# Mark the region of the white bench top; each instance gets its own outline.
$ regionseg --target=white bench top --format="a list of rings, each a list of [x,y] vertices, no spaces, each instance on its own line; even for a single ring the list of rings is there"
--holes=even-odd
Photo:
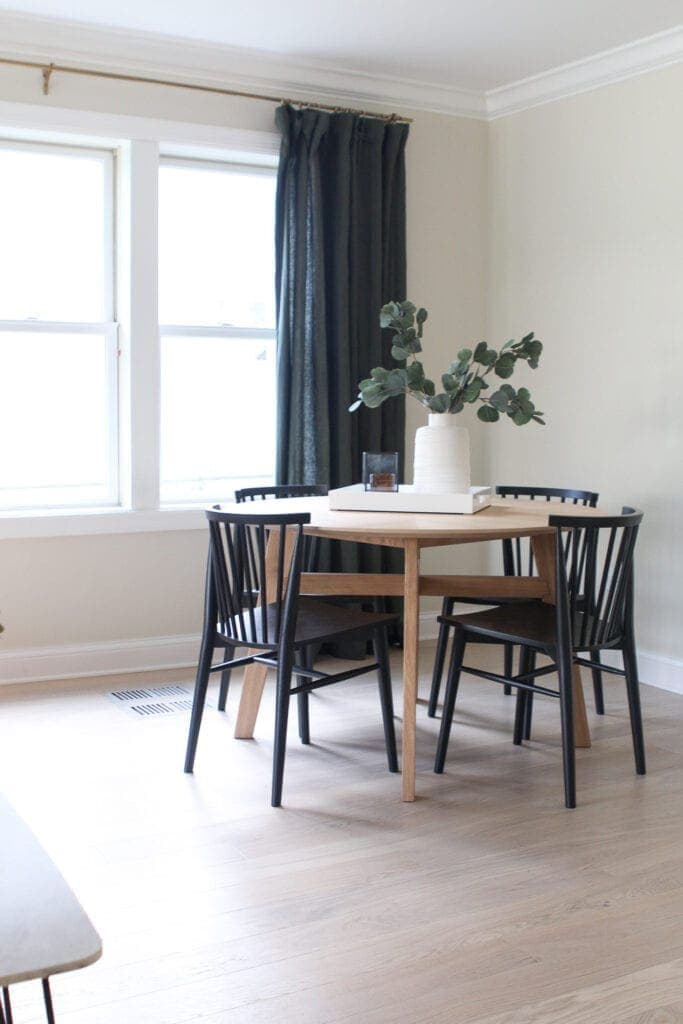
[[[102,952],[101,940],[84,911],[56,867],[28,828],[1,795],[0,798],[0,986],[7,986],[20,981],[43,977],[83,967],[97,960]]]

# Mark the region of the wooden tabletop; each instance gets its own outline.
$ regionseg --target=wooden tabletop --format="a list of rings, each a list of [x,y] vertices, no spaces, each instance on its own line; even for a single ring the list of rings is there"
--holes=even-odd
[[[549,503],[544,501],[514,500],[503,498],[494,498],[491,506],[473,514],[446,514],[348,511],[330,510],[328,497],[315,497],[274,499],[267,502],[257,502],[252,505],[232,503],[221,504],[221,509],[232,513],[263,512],[266,504],[276,511],[284,513],[310,513],[312,522],[305,530],[311,534],[320,533],[325,535],[354,533],[368,536],[425,540],[447,539],[452,543],[492,540],[505,537],[526,536],[547,532],[549,515],[555,514],[600,516],[605,511],[567,504]]]
[[[81,906],[54,864],[25,824],[1,795],[0,798],[0,988],[28,979],[45,978],[55,974],[83,967],[97,960],[102,952],[101,940]]]

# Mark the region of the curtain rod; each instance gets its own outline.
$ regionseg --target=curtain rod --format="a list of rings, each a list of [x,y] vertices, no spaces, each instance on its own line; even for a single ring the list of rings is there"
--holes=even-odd
[[[47,64],[17,59],[0,58],[0,64],[5,65],[33,68],[41,71],[43,80],[43,95],[49,94],[51,76],[55,72],[137,83],[158,85],[228,96],[232,96],[322,110],[338,113],[346,113],[375,118],[389,122],[397,122],[412,123],[413,119],[402,115],[377,113],[351,108],[320,103],[295,100],[231,89],[206,86],[190,83],[112,72],[94,70],[51,62]]]

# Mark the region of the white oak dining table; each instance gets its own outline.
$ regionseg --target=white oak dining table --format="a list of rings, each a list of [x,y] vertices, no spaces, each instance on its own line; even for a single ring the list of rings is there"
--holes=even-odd
[[[404,550],[404,573],[303,573],[300,593],[321,596],[403,596],[403,668],[402,799],[409,802],[415,800],[415,763],[419,630],[419,597],[426,596],[472,598],[532,598],[554,603],[555,585],[555,530],[549,526],[549,516],[560,511],[562,515],[601,516],[601,510],[564,504],[497,498],[486,508],[472,515],[343,511],[330,510],[327,496],[276,499],[277,513],[309,513],[312,521],[304,527],[304,533],[322,538],[398,548]],[[420,574],[420,553],[423,548],[457,545],[529,536],[538,573],[535,577],[495,575]],[[254,663],[245,670],[235,732],[236,739],[252,738],[267,673],[267,667]],[[590,737],[579,667],[573,666],[575,746],[590,747]],[[244,505],[226,504],[220,507],[229,512],[244,513]]]

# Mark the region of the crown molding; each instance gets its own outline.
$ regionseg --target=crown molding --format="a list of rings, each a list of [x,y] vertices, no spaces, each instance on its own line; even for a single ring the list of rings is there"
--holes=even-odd
[[[384,111],[388,106],[400,113],[400,108],[481,119],[487,117],[484,94],[424,82],[331,67],[320,63],[294,60],[271,53],[185,39],[153,33],[99,27],[77,22],[57,21],[37,16],[0,12],[0,55],[48,63],[72,64],[98,70],[116,71],[150,77],[160,77],[220,88],[232,88],[305,101],[328,102],[333,105],[375,106]]]
[[[420,81],[327,66],[321,63],[289,59],[276,54],[146,32],[134,31],[0,11],[0,55],[47,63],[54,62],[89,68],[177,80],[219,88],[232,88],[297,100],[394,110],[398,113],[419,111],[485,120],[492,120],[672,65],[683,60],[683,26],[574,62],[484,93]]]
[[[558,67],[549,71],[487,92],[485,96],[487,119],[492,120],[537,106],[599,88],[683,61],[683,25],[674,29],[651,36],[623,46],[599,53],[589,58]]]

